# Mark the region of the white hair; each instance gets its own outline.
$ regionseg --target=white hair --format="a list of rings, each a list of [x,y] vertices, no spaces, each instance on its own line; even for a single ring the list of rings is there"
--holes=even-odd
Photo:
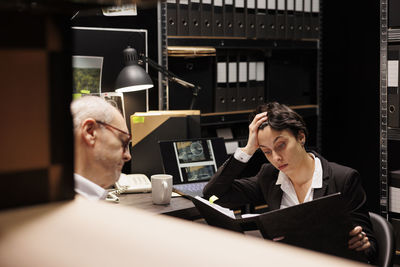
[[[101,97],[93,96],[85,96],[80,98],[73,101],[72,102],[70,107],[73,118],[74,128],[75,132],[79,128],[84,120],[90,118],[101,121],[105,123],[110,123],[114,118],[116,108],[109,103]]]

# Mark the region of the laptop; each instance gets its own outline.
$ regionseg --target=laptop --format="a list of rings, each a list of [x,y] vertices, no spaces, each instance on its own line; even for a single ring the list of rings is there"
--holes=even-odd
[[[198,196],[203,196],[202,192],[204,187],[215,173],[219,167],[223,164],[228,157],[224,140],[223,138],[197,138],[195,139],[173,140],[163,141],[159,141],[159,145],[163,164],[164,173],[171,174],[173,177],[173,191],[183,196],[189,196],[193,197]]]
[[[337,193],[316,199],[312,201],[289,207],[261,214],[257,219],[258,228],[264,238],[321,252],[354,260],[366,262],[363,253],[353,251],[348,249],[349,232],[354,227],[346,210],[340,193]]]

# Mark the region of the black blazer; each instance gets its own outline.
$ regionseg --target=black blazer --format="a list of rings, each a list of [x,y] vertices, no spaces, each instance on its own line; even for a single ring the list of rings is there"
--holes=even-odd
[[[280,209],[281,201],[283,192],[280,187],[280,185],[276,185],[279,172],[272,164],[266,163],[261,166],[260,170],[256,176],[247,178],[236,179],[246,167],[246,163],[242,163],[231,156],[218,170],[204,189],[203,194],[207,198],[215,194],[219,199],[217,203],[229,207],[241,206],[247,204],[259,205],[262,204],[267,204],[270,210]],[[349,213],[354,226],[359,225],[367,235],[371,244],[371,248],[367,252],[369,260],[374,260],[376,253],[376,241],[373,234],[373,230],[366,205],[366,195],[361,184],[360,175],[356,170],[328,161],[314,151],[311,152],[320,159],[323,172],[323,183],[322,188],[314,189],[313,199],[339,192],[342,194],[346,209]]]

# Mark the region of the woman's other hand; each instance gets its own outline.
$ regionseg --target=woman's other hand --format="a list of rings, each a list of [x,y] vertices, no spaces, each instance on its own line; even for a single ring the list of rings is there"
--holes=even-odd
[[[358,251],[363,251],[369,248],[371,245],[368,238],[364,232],[363,233],[362,228],[361,226],[357,226],[348,234],[350,235],[350,239],[348,243],[349,245],[349,249],[355,250]]]

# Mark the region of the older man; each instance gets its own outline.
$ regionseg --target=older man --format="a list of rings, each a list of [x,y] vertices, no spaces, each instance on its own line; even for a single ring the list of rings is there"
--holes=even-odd
[[[71,108],[74,124],[75,148],[75,191],[79,194],[89,199],[97,200],[106,198],[107,192],[105,189],[114,184],[119,178],[123,166],[125,162],[131,159],[129,151],[129,144],[131,137],[124,119],[119,110],[114,107],[102,98],[93,96],[85,96],[72,102]]]

